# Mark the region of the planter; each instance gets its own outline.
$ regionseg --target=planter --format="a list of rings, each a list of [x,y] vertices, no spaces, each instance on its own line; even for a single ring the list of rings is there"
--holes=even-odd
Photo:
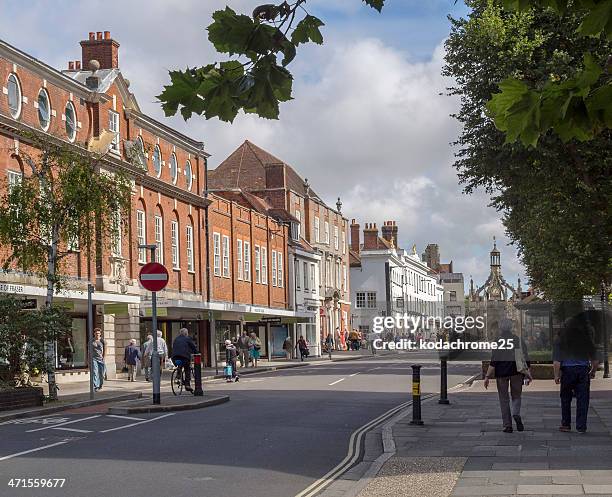
[[[532,375],[534,379],[553,379],[554,375],[553,364],[537,363],[531,363],[531,369]],[[484,378],[489,365],[490,361],[486,360],[487,361],[482,361],[482,378]]]
[[[43,389],[40,387],[24,387],[22,388],[16,388],[8,390],[0,391],[0,411],[4,411],[23,408],[41,406],[43,405]]]

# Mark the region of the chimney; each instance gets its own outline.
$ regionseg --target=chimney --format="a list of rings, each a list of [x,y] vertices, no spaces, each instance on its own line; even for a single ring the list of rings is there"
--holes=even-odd
[[[355,222],[355,219],[352,219],[350,227],[350,244],[351,248],[354,252],[359,253],[360,249],[360,225]]]
[[[375,222],[374,224],[370,223],[366,223],[365,227],[363,231],[364,235],[364,239],[363,248],[365,250],[374,250],[378,248],[378,229]]]
[[[78,60],[74,62],[74,64],[75,70],[80,71],[81,69],[81,61],[78,61]]]
[[[386,240],[393,243],[393,246],[397,248],[398,246],[398,228],[395,221],[385,221],[382,228],[382,237]]]
[[[73,71],[75,66],[74,62],[73,61],[69,61],[68,64],[68,70]]]
[[[80,42],[82,49],[82,66],[85,68],[89,67],[89,62],[94,59],[100,61],[100,69],[107,69],[118,68],[118,53],[119,43],[112,39],[109,31],[103,32],[89,32],[89,38]]]

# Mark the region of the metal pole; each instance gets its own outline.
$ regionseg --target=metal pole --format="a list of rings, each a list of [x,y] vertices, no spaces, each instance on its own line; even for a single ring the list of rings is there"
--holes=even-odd
[[[424,424],[421,418],[421,396],[420,377],[420,373],[421,365],[412,365],[413,373],[412,377],[413,385],[412,383],[413,405],[413,417],[410,424],[420,426]]]
[[[450,403],[447,396],[447,358],[443,357],[445,358],[441,358],[441,380],[440,395],[439,404],[444,404],[446,405]]]
[[[87,330],[87,334],[89,357],[89,383],[90,399],[93,400],[94,399],[93,362],[93,310],[92,295],[95,290],[93,284],[89,283],[88,286],[88,309]]]
[[[215,374],[218,375],[219,373],[218,363],[217,348],[216,324],[216,320],[214,316],[214,312],[209,313],[209,319],[211,330],[212,349],[214,365],[215,369]]]
[[[160,363],[158,349],[157,320],[157,303],[156,292],[152,292],[152,324],[153,346],[151,361],[152,361],[152,373],[153,377],[152,381],[153,393],[153,404],[161,404],[160,386],[161,376]],[[155,258],[156,246],[150,247],[151,253],[151,261],[154,262]]]
[[[605,282],[602,282],[601,291],[601,304],[602,310],[603,332],[604,347],[603,351],[604,355],[603,359],[604,365],[604,369],[603,378],[610,378],[609,361],[609,337],[606,320],[607,304],[607,295]]]
[[[194,392],[194,396],[203,396],[202,381],[201,370],[202,362],[202,358],[201,354],[197,353],[198,354],[193,354],[194,380],[194,386],[195,384]]]

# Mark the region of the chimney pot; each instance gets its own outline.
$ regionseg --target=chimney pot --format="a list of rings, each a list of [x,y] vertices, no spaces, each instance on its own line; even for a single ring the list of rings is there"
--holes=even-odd
[[[97,32],[96,35],[96,39],[98,40],[102,40],[102,32]]]
[[[76,62],[75,60],[75,70],[81,70],[81,62],[77,60]]]
[[[73,69],[74,71],[74,63],[73,61],[69,61],[68,64],[68,69],[72,71]]]
[[[94,39],[95,41],[95,33],[93,32],[89,32],[89,40],[93,41]]]
[[[111,31],[104,31],[104,38],[105,40],[109,40],[111,39],[110,32]]]

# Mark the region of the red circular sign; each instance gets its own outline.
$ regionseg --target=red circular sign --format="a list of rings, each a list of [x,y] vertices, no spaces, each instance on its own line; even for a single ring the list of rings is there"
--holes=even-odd
[[[153,292],[159,291],[166,287],[169,278],[169,274],[166,268],[161,264],[155,262],[144,264],[139,273],[139,280],[142,286],[146,289]]]

